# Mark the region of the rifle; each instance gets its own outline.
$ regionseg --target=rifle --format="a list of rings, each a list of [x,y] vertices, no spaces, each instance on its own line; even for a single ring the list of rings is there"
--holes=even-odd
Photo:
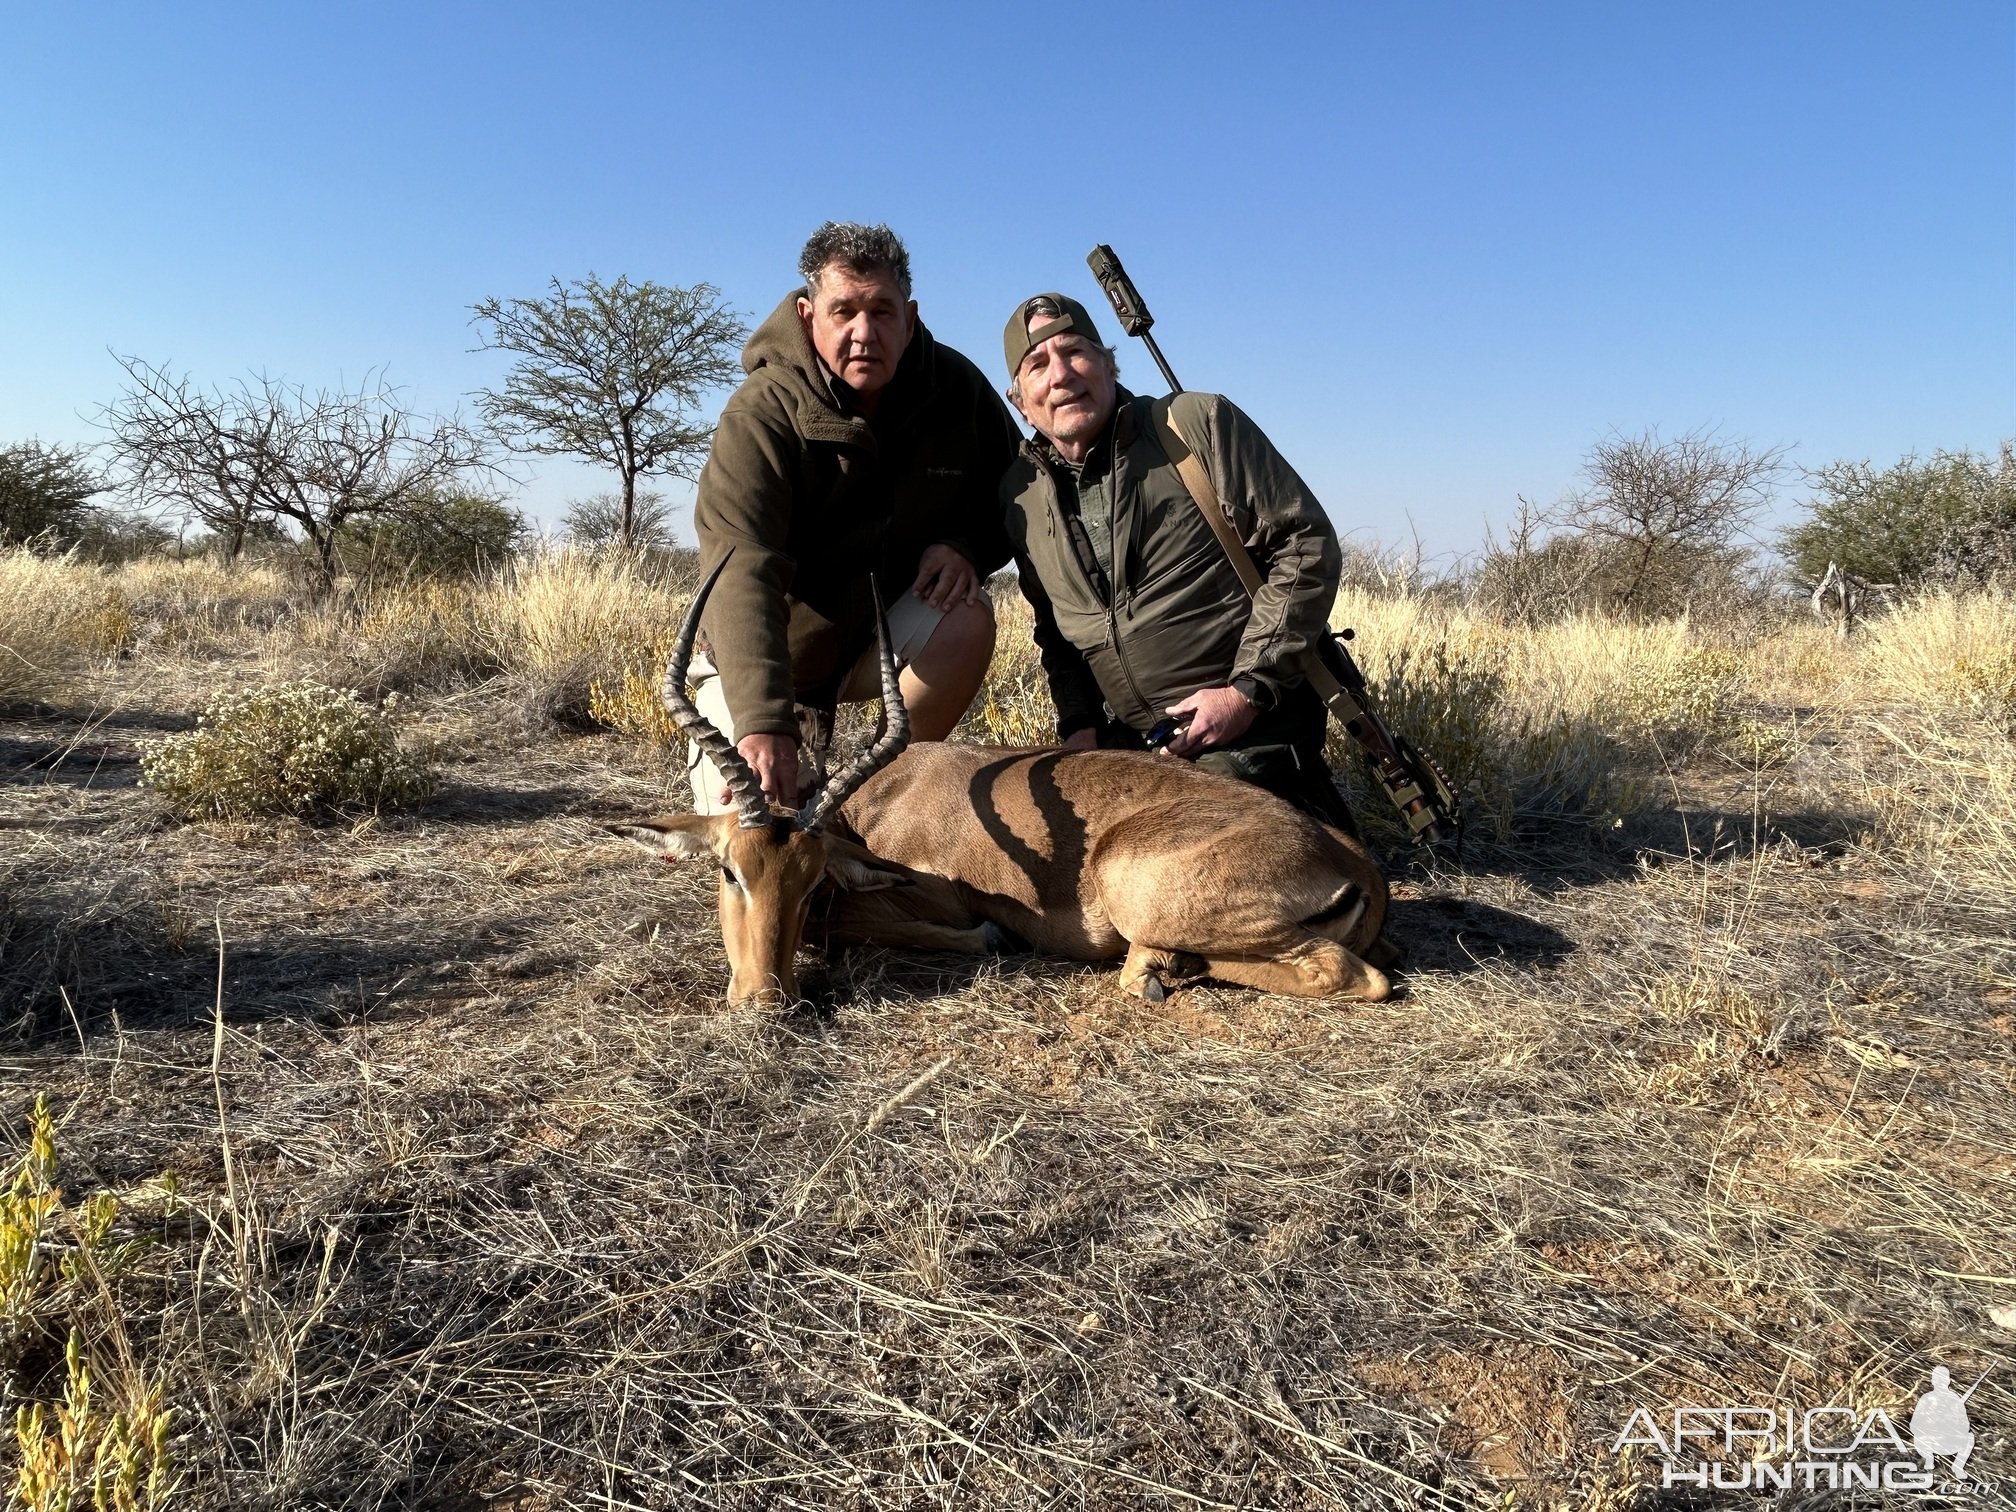
[[[1369,758],[1382,786],[1399,809],[1417,843],[1454,854],[1460,850],[1465,820],[1459,792],[1439,762],[1385,725],[1373,707],[1367,680],[1344,643],[1354,636],[1348,628],[1339,633],[1324,631],[1304,672],[1310,684]],[[1154,317],[1109,245],[1100,244],[1088,255],[1088,266],[1106,294],[1126,334],[1143,339],[1174,395],[1184,391],[1150,331]],[[1166,437],[1182,455],[1172,457],[1251,594],[1257,588],[1258,574],[1238,537],[1224,524],[1209,477],[1186,449],[1187,445],[1163,409]]]

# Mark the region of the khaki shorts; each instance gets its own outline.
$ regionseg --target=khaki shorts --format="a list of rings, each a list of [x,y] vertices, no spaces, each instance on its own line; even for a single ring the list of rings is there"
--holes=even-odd
[[[930,606],[909,591],[887,608],[891,643],[899,668],[907,666],[928,642],[946,613]],[[739,739],[731,718],[722,681],[709,655],[696,655],[690,665],[694,702],[700,713],[732,743]],[[734,805],[717,801],[723,782],[718,765],[694,744],[688,743],[688,769],[696,813],[709,814],[731,811]],[[878,650],[872,645],[850,670],[840,686],[839,699],[844,702],[866,701],[880,697],[881,681]],[[809,785],[814,771],[801,746],[800,792]]]

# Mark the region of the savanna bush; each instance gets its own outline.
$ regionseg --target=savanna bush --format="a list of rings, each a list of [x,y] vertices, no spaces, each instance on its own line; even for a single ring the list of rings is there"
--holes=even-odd
[[[416,800],[431,791],[435,779],[426,764],[401,748],[396,694],[375,708],[348,691],[307,682],[221,696],[203,712],[196,731],[142,744],[142,779],[189,818],[237,818],[261,815],[324,815],[347,809],[373,809]]]
[[[528,526],[523,516],[500,501],[475,494],[448,494],[421,499],[398,513],[365,515],[351,520],[339,532],[339,544],[345,567],[356,579],[372,582],[478,578],[508,562],[526,538]]]

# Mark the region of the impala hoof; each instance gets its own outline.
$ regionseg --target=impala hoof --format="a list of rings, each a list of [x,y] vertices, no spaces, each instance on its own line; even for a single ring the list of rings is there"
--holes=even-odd
[[[1014,932],[990,920],[982,924],[982,938],[986,953],[997,955],[1020,955],[1030,953],[1031,948],[1027,942]]]

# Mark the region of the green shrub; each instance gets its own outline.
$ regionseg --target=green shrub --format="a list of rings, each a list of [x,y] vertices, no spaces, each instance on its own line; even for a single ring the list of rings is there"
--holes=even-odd
[[[1884,469],[1865,461],[1840,461],[1808,474],[1814,492],[1807,519],[1782,533],[1782,546],[1796,569],[1808,582],[1819,580],[1831,561],[1866,581],[1920,586],[1965,584],[2016,571],[2016,442],[2004,441],[1997,454],[1939,451],[1927,460],[1911,455]]]
[[[396,513],[361,515],[350,520],[337,532],[344,566],[359,578],[372,581],[475,579],[509,561],[528,531],[523,515],[499,501],[471,493],[427,497]]]
[[[198,730],[143,745],[142,778],[186,816],[233,818],[267,814],[311,815],[351,808],[376,808],[416,799],[431,791],[435,777],[424,764],[398,747],[397,694],[376,709],[346,691],[306,682],[218,698],[200,717]]]
[[[58,554],[75,544],[97,511],[91,500],[105,488],[83,449],[44,445],[31,441],[0,447],[0,541],[13,543],[40,542]]]
[[[45,1097],[38,1096],[28,1117],[28,1146],[0,1194],[0,1374],[11,1398],[61,1389],[53,1400],[31,1400],[14,1408],[9,1458],[12,1480],[5,1506],[31,1512],[92,1508],[115,1512],[151,1512],[170,1505],[177,1485],[169,1442],[176,1414],[165,1406],[165,1384],[135,1348],[114,1281],[133,1268],[152,1243],[147,1237],[114,1237],[129,1216],[116,1196],[103,1190],[68,1205],[57,1183],[56,1123]],[[35,1349],[67,1336],[61,1373],[25,1372],[23,1362]],[[171,1214],[180,1200],[172,1175],[159,1182]]]

